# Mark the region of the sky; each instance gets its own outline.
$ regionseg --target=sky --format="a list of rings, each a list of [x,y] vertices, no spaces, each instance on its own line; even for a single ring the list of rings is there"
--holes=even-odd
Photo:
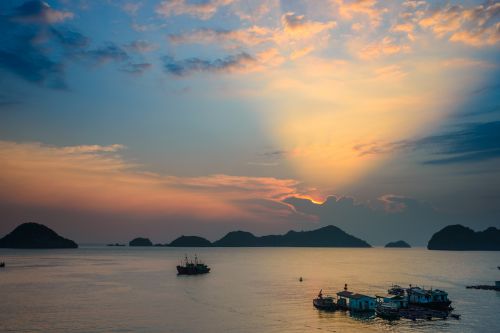
[[[500,225],[500,2],[490,1],[207,0],[123,1],[60,0],[48,1],[0,1],[0,236],[22,222],[37,221],[80,243],[124,242],[141,235],[161,244],[183,235],[201,235],[213,241],[234,230],[247,230],[257,235],[285,233],[289,230],[310,230],[332,224],[377,246],[402,238],[414,245],[425,245],[433,233],[447,225],[459,223],[478,230]]]

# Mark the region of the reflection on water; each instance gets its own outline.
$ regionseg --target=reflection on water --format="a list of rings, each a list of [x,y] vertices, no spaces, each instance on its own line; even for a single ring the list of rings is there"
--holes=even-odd
[[[478,332],[500,332],[500,292],[464,289],[467,284],[491,284],[500,277],[497,267],[500,263],[500,252],[446,252],[411,249],[233,248],[178,249],[174,248],[122,248],[90,247],[73,250],[0,250],[0,261],[6,261],[7,267],[0,271],[0,286],[2,293],[0,308],[0,331],[6,332],[306,332],[314,330],[328,332]],[[346,282],[350,290],[371,295],[385,292],[392,283],[405,286],[410,283],[447,290],[457,313],[462,314],[462,320],[400,320],[391,322],[368,315],[351,315],[347,312],[320,312],[313,308],[312,300],[321,288],[326,296],[341,290]],[[177,276],[175,267],[185,254],[194,255],[195,251],[212,269],[211,273],[199,276]]]

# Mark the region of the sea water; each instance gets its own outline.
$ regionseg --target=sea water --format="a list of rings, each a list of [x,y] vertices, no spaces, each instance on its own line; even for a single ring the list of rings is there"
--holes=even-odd
[[[491,284],[500,279],[500,252],[473,252],[429,251],[423,248],[401,249],[372,248],[368,249],[312,248],[155,248],[105,247],[82,247],[78,249],[58,250],[14,250],[0,249],[0,261],[6,261],[6,268],[0,269],[0,332],[238,332],[483,332],[500,332],[500,292],[466,289],[467,284]],[[318,311],[311,304],[321,288],[324,295],[333,294],[343,289],[346,282],[349,290],[370,295],[384,294],[392,283],[406,286],[410,284],[442,289],[448,292],[456,313],[462,314],[460,319],[410,321],[405,319],[390,322],[376,317],[357,316],[341,311],[331,313]],[[187,255],[192,257],[196,254],[213,269],[209,274],[197,276],[176,276],[176,266]]]

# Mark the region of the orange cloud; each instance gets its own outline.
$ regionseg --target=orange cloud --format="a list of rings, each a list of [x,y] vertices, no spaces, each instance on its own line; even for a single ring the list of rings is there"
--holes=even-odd
[[[378,58],[382,56],[387,56],[396,54],[401,53],[406,53],[410,51],[410,46],[403,42],[397,42],[394,38],[388,37],[384,37],[381,41],[377,41],[369,44],[363,48],[358,52],[358,57],[362,59],[373,59]]]
[[[124,147],[120,145],[101,146],[97,145],[60,147],[46,145],[39,143],[19,143],[0,140],[0,167],[2,171],[0,175],[0,198],[3,202],[45,207],[93,211],[111,213],[123,213],[142,216],[179,216],[195,218],[200,220],[215,219],[225,220],[238,218],[259,219],[255,214],[255,207],[248,209],[250,201],[254,207],[259,201],[268,209],[277,207],[276,214],[283,214],[287,206],[280,201],[288,196],[298,194],[299,183],[291,179],[280,179],[269,177],[256,177],[234,176],[220,174],[201,177],[187,177],[165,176],[141,171],[140,165],[127,162],[118,153]],[[272,210],[267,217],[272,219]]]
[[[419,21],[421,27],[430,29],[438,38],[448,37],[451,42],[460,42],[469,45],[478,47],[495,45],[499,43],[500,39],[500,22],[498,22],[498,14],[500,10],[500,3],[495,3],[476,6],[477,7],[466,8],[461,5],[448,5],[445,7],[434,11]]]
[[[388,11],[386,8],[377,8],[377,0],[356,0],[352,1],[338,0],[332,0],[332,3],[338,7],[338,12],[340,16],[344,19],[348,20],[352,20],[356,16],[365,16],[368,20],[368,24],[372,27],[378,27],[382,19],[382,15]]]

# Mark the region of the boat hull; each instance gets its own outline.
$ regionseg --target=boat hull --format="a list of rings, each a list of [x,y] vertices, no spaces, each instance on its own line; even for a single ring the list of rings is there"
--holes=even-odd
[[[177,266],[178,275],[196,275],[205,274],[210,272],[210,268],[201,268],[191,267]]]
[[[416,306],[433,310],[443,311],[447,311],[451,310],[450,304],[451,306],[451,301],[446,301],[448,302],[439,302],[419,303],[410,303],[410,305],[412,305]]]
[[[320,310],[327,311],[335,311],[337,308],[336,304],[332,302],[326,301],[323,299],[314,299],[313,302],[314,307]]]

